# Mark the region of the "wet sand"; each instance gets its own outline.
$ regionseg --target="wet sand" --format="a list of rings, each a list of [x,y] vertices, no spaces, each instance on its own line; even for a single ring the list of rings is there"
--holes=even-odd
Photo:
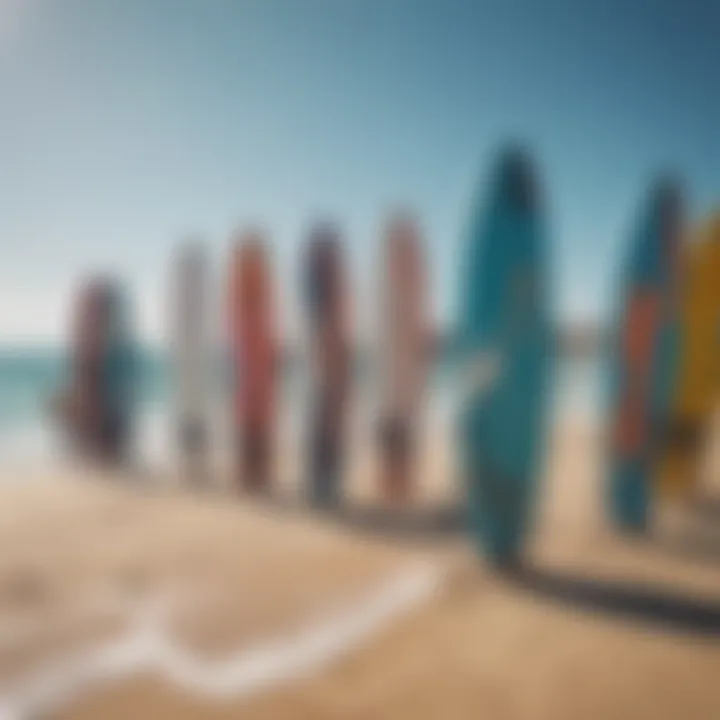
[[[631,541],[619,538],[607,529],[600,514],[597,437],[586,424],[558,431],[551,453],[537,531],[528,570],[513,577],[500,577],[481,562],[452,523],[410,522],[415,515],[430,519],[434,503],[452,500],[446,448],[428,450],[445,458],[424,465],[423,496],[399,532],[372,492],[370,461],[356,463],[351,481],[353,513],[340,519],[321,518],[299,509],[295,500],[279,505],[240,500],[221,493],[194,495],[167,482],[160,487],[143,488],[90,474],[60,471],[26,482],[0,486],[0,681],[8,689],[39,676],[52,658],[61,664],[91,648],[119,642],[139,623],[148,622],[206,667],[241,653],[295,642],[336,617],[354,616],[377,601],[372,598],[418,568],[439,585],[421,591],[386,622],[349,640],[344,651],[298,675],[248,691],[204,692],[153,665],[127,672],[81,684],[82,690],[43,706],[44,718],[477,718],[707,718],[715,710],[720,649],[720,524],[708,509],[679,517],[663,512],[655,539]]]

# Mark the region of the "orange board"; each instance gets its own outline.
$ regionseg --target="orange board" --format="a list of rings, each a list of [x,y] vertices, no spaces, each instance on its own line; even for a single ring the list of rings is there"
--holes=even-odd
[[[269,251],[263,235],[256,231],[249,231],[240,236],[232,252],[229,307],[230,326],[229,331],[232,360],[233,400],[240,483],[249,489],[262,491],[268,488],[274,436],[278,350],[275,323],[275,313]]]

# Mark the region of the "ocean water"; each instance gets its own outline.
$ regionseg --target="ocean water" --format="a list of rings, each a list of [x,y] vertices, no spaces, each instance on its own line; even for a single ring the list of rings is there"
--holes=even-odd
[[[63,386],[67,373],[67,361],[62,352],[49,349],[29,351],[0,347],[0,464],[17,463],[45,463],[55,458],[62,450],[60,434],[49,416],[49,401]],[[159,353],[147,351],[140,355],[138,386],[139,412],[137,439],[139,452],[152,462],[160,462],[171,452],[172,380],[169,360]],[[597,359],[562,358],[557,361],[553,393],[555,415],[593,419],[598,413],[600,398],[601,364]],[[441,359],[432,372],[427,393],[429,412],[442,429],[452,415],[455,402],[452,366]],[[285,371],[281,402],[282,413],[292,427],[301,428],[306,405],[303,401],[302,368],[289,366]],[[378,402],[370,369],[362,369],[356,373],[354,401],[360,424],[370,428]],[[211,388],[212,395],[219,401],[227,388],[220,363],[213,377],[215,387]]]
[[[67,378],[68,365],[66,356],[62,352],[51,349],[30,350],[0,347],[0,464],[45,462],[56,457],[61,450],[61,437],[50,416],[50,402],[54,395],[63,388]],[[170,378],[167,362],[156,354],[146,353],[141,357],[139,381],[140,411],[144,424],[165,412],[170,390]]]

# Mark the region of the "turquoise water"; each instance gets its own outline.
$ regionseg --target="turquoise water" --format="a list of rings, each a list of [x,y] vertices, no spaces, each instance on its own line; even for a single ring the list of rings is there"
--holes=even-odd
[[[0,433],[6,432],[19,426],[28,424],[41,417],[50,395],[60,384],[65,373],[65,361],[59,354],[49,351],[16,351],[0,349]]]
[[[38,350],[34,351],[6,349],[0,349],[0,433],[40,421],[47,416],[48,401],[64,384],[67,372],[67,362],[63,354],[53,350]],[[156,355],[147,353],[142,356],[140,379],[140,393],[144,403],[161,403],[167,398],[169,390],[169,376],[166,362]]]
[[[67,369],[63,354],[54,350],[18,350],[10,348],[0,348],[0,451],[4,456],[21,446],[24,454],[30,455],[47,445],[51,428],[48,422],[48,400],[62,387]],[[555,384],[555,405],[558,412],[592,417],[598,412],[600,368],[599,361],[562,359],[557,365],[557,376]],[[156,418],[168,415],[171,387],[171,379],[168,360],[156,352],[143,352],[140,358],[139,391],[141,410],[145,415],[151,414]],[[430,383],[429,395],[434,407],[444,411],[452,405],[453,372],[449,364],[441,361],[436,367]],[[289,410],[301,410],[297,386],[298,373],[289,365],[286,375],[286,401]],[[372,403],[372,378],[369,370],[358,371],[356,398]],[[223,376],[219,366],[215,391],[222,396]]]

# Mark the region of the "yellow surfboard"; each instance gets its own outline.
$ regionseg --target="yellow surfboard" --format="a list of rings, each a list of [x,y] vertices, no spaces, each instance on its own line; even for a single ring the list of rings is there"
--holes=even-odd
[[[685,245],[683,296],[681,304],[681,338],[678,383],[673,404],[673,409],[658,469],[659,490],[662,495],[678,498],[686,497],[696,485],[701,459],[705,445],[705,437],[711,416],[720,398],[720,211],[700,228],[696,240]]]

